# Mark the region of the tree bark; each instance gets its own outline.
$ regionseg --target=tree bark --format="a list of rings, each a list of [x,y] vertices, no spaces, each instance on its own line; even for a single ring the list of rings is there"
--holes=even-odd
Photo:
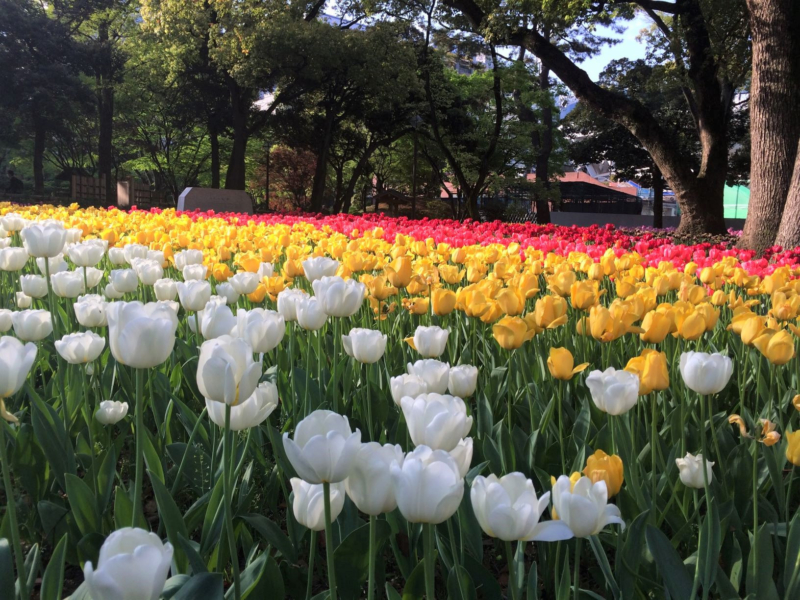
[[[246,181],[246,153],[249,134],[248,125],[248,119],[250,108],[250,98],[233,79],[229,78],[228,83],[231,100],[233,135],[232,146],[225,183],[225,189],[245,190]]]
[[[663,179],[660,172],[657,167],[653,166],[652,170],[653,204],[653,227],[659,229],[663,228],[663,196],[664,190]]]
[[[38,195],[42,195],[44,191],[43,160],[45,149],[45,140],[46,134],[44,126],[39,119],[34,119],[34,137],[33,160],[34,182],[34,194]]]
[[[800,142],[798,142],[792,180],[789,189],[781,223],[775,243],[781,246],[785,249],[792,249],[800,246]]]
[[[800,45],[795,41],[800,24],[800,7],[796,0],[747,0],[752,40],[752,81],[750,101],[751,137],[751,167],[750,186],[751,194],[745,226],[739,245],[761,253],[775,242],[791,183],[800,132],[800,120],[798,109],[800,90],[797,54],[800,50]]]
[[[537,194],[536,201],[536,223],[542,225],[551,223],[550,210],[550,192],[551,184],[549,176],[549,162],[553,146],[553,119],[552,108],[546,101],[541,108],[542,131],[539,136],[540,142],[539,149],[536,160],[536,178],[541,184],[544,194]],[[542,90],[549,92],[551,85],[549,76],[551,70],[542,64],[539,76],[539,85]]]
[[[313,181],[312,190],[311,203],[313,211],[318,212],[322,210],[327,177],[327,169],[328,157],[332,140],[335,111],[328,109],[326,112],[325,128],[318,154],[316,168]]]

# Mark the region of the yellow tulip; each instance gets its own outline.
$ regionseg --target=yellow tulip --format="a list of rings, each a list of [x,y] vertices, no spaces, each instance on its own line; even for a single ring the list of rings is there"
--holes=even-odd
[[[664,390],[669,388],[669,378],[666,355],[664,353],[649,348],[642,351],[642,354],[629,360],[625,368],[626,371],[631,372],[639,376],[640,385],[639,390],[639,395],[645,395],[657,390]]]
[[[212,274],[214,278],[217,282],[224,282],[233,275],[232,271],[230,269],[227,264],[221,263],[216,263],[212,268]]]
[[[455,309],[457,297],[453,291],[439,288],[433,290],[431,297],[433,313],[439,316],[445,316],[451,313]]]
[[[636,293],[637,288],[634,282],[626,278],[618,278],[615,283],[616,293],[619,298],[626,298]]]
[[[792,404],[796,410],[800,411],[800,394],[796,394],[792,400]]]
[[[800,466],[800,429],[791,433],[786,434],[787,447],[786,450],[786,457],[789,462],[796,466]]]
[[[706,323],[703,315],[695,311],[687,313],[678,313],[676,321],[678,327],[673,336],[680,337],[686,340],[693,341],[699,339],[706,330]]]
[[[251,302],[255,304],[259,304],[264,301],[267,294],[267,290],[266,286],[261,282],[257,287],[255,291],[247,295],[247,297]]]
[[[392,285],[398,288],[405,288],[409,283],[412,276],[412,262],[410,257],[406,256],[398,256],[385,270],[388,278]]]
[[[570,380],[576,374],[584,370],[588,367],[589,363],[583,363],[574,367],[574,357],[568,349],[561,347],[550,349],[547,365],[550,373],[555,379],[564,380]]]
[[[378,300],[383,301],[398,293],[398,289],[389,284],[387,276],[382,275],[365,281],[363,277],[361,282],[365,283],[370,294]]]
[[[503,315],[503,310],[499,302],[491,299],[487,301],[487,309],[479,317],[482,322],[488,324],[495,322]]]
[[[535,305],[534,316],[534,320],[540,329],[551,329],[560,326],[567,322],[567,304],[564,298],[552,295],[547,295],[537,300]]]
[[[514,350],[521,347],[525,341],[529,340],[535,335],[535,331],[530,329],[524,320],[518,317],[511,317],[507,316],[502,319],[493,326],[492,330],[494,338],[503,349],[508,350]]]
[[[412,295],[427,295],[429,291],[429,286],[421,275],[414,275],[406,288],[407,292]]]
[[[576,282],[577,276],[572,270],[564,270],[548,278],[548,286],[551,291],[559,296],[564,297],[570,294],[571,285]]]
[[[595,453],[587,458],[586,465],[583,474],[595,483],[599,481],[605,481],[608,493],[608,497],[612,497],[618,494],[624,481],[623,466],[621,458],[616,455],[607,455],[603,450],[597,449]]]
[[[573,308],[580,310],[587,310],[597,303],[600,295],[596,281],[585,280],[579,282],[573,283],[570,289],[570,298]]]
[[[525,299],[521,292],[517,289],[507,288],[503,288],[497,295],[495,299],[505,315],[516,316],[521,314],[525,307]]]
[[[791,335],[785,330],[764,329],[752,342],[764,356],[774,365],[783,365],[790,361],[795,355],[795,350],[794,341]]]
[[[427,314],[429,309],[429,299],[422,297],[415,297],[411,298],[402,298],[402,306],[410,313],[418,316]],[[407,343],[410,340],[409,344],[413,347],[413,337],[406,339]]]
[[[649,343],[658,344],[662,342],[670,332],[672,325],[672,319],[668,315],[655,311],[650,311],[644,317],[641,328],[645,331],[640,335],[642,342]]]

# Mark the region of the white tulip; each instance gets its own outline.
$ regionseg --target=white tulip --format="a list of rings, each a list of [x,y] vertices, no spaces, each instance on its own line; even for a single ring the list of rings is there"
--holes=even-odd
[[[0,270],[7,272],[16,272],[21,270],[26,264],[30,257],[24,248],[14,247],[7,247],[9,248],[0,249]]]
[[[297,321],[301,328],[310,331],[316,331],[322,328],[327,321],[328,316],[323,309],[322,305],[316,297],[303,297],[297,301],[296,305]]]
[[[157,534],[136,528],[121,528],[114,532],[106,539],[101,548],[96,571],[91,561],[86,562],[84,568],[84,577],[90,596],[97,600],[157,600],[163,591],[172,561],[174,547],[169,543],[163,544]]]
[[[378,330],[359,328],[353,328],[348,335],[342,335],[343,346],[347,354],[362,363],[368,364],[372,364],[378,361],[384,355],[387,340],[387,336]]]
[[[312,283],[315,295],[322,302],[323,308],[329,316],[338,317],[349,317],[354,315],[361,307],[365,298],[366,288],[364,284],[351,279],[345,280],[337,276],[326,276]]]
[[[37,267],[42,275],[45,275],[49,270],[49,274],[52,275],[61,272],[69,271],[69,266],[64,259],[62,253],[55,256],[48,258],[41,258],[43,257],[36,258]]]
[[[92,267],[87,267],[81,270],[85,276],[86,281],[86,285],[91,289],[97,287],[100,283],[105,273],[103,270]]]
[[[322,484],[312,484],[297,478],[291,478],[290,482],[292,487],[293,493],[292,509],[296,520],[302,525],[313,531],[321,531],[325,529],[324,495],[324,489]],[[343,509],[345,497],[344,483],[330,484],[330,504],[331,522],[335,521]]]
[[[168,264],[165,258],[163,251],[157,250],[148,249],[146,257],[147,260],[152,260],[159,264],[164,269]]]
[[[464,483],[454,459],[444,450],[432,450],[425,446],[421,446],[406,455],[402,465],[395,463],[390,467],[394,491],[398,507],[404,518],[409,522],[437,524],[444,522],[457,511],[464,494]]]
[[[178,295],[178,289],[175,281],[169,278],[161,278],[153,284],[155,296],[160,301],[174,301]]]
[[[10,247],[12,242],[11,238],[6,236],[6,232],[0,228],[0,250]]]
[[[108,259],[112,266],[122,266],[127,264],[127,261],[125,257],[125,254],[122,248],[114,247],[108,249]]]
[[[553,487],[553,504],[559,518],[571,529],[574,537],[583,538],[600,533],[608,524],[617,523],[624,529],[625,524],[621,517],[617,506],[607,503],[608,495],[605,481],[601,480],[594,484],[588,477],[581,477],[573,487],[569,477],[562,475],[558,479]]]
[[[681,354],[679,366],[681,375],[687,387],[701,395],[709,395],[721,392],[729,382],[733,371],[733,364],[731,359],[727,356],[717,353],[710,354],[702,352],[689,351]]]
[[[32,275],[22,275],[19,279],[20,285],[23,292],[30,297],[40,299],[47,296],[48,290],[47,281],[43,276],[30,274]]]
[[[63,251],[66,241],[66,231],[61,223],[50,221],[27,224],[20,232],[24,248],[30,256],[37,257],[55,257]]]
[[[55,340],[55,347],[57,351],[68,364],[85,364],[96,360],[100,355],[105,347],[106,339],[92,332],[82,332],[78,333],[67,334],[60,340]]]
[[[466,477],[471,465],[473,454],[473,440],[470,436],[459,441],[456,447],[449,452],[451,456],[457,464],[459,471],[459,473],[462,478]]]
[[[335,276],[339,268],[340,264],[338,260],[322,256],[305,259],[302,263],[305,276],[309,282],[313,282],[327,276]]]
[[[197,315],[200,319],[201,330],[201,335],[207,340],[219,337],[225,335],[232,335],[237,325],[237,320],[230,309],[226,304],[218,302],[209,302],[204,309]]]
[[[468,435],[473,423],[472,417],[467,415],[466,406],[462,398],[434,393],[420,394],[417,398],[406,397],[402,398],[401,405],[411,439],[416,446],[423,445],[428,446],[434,450],[441,449],[449,452],[457,446],[460,440]]]
[[[123,251],[124,256],[127,263],[132,265],[135,258],[136,259],[146,259],[147,257],[148,247],[141,244],[132,243],[124,246]]]
[[[103,295],[110,300],[115,300],[124,298],[124,294],[116,289],[112,283],[110,283],[103,289]]]
[[[0,400],[6,399],[17,393],[23,386],[36,358],[37,346],[32,343],[24,344],[16,338],[3,335],[0,339]],[[0,406],[2,411],[6,410]]]
[[[121,302],[107,304],[106,311],[109,331],[108,336],[111,353],[118,362],[133,368],[146,369],[155,367],[166,361],[174,347],[178,321],[173,311],[159,303]]]
[[[228,282],[239,295],[246,295],[255,292],[261,280],[260,276],[256,273],[242,271],[237,273],[228,279]]]
[[[392,512],[397,506],[392,483],[390,466],[395,462],[401,467],[404,460],[404,454],[400,446],[388,444],[382,446],[376,442],[363,443],[356,455],[352,469],[345,483],[347,494],[361,512],[376,516],[380,514]]]
[[[450,394],[465,399],[473,395],[477,386],[478,372],[478,368],[474,366],[464,364],[450,368],[448,378],[448,390]]]
[[[31,307],[32,303],[32,298],[23,292],[16,292],[15,297],[15,301],[17,308],[22,309],[27,309]]]
[[[238,404],[241,399],[247,399],[254,393],[261,375],[261,363],[254,362],[252,347],[244,340],[226,335],[204,342],[201,347],[197,370],[197,381],[198,389],[205,399],[230,405]]]
[[[285,450],[289,460],[300,478],[312,484],[341,482],[349,476],[356,454],[361,445],[361,434],[359,429],[352,433],[347,417],[327,410],[316,410],[298,424],[295,430],[294,439],[289,438],[288,433],[284,433],[283,440]]]
[[[103,246],[94,243],[85,242],[69,246],[67,253],[70,259],[76,266],[83,267],[95,267],[102,259],[105,253]]]
[[[240,294],[235,291],[232,285],[228,283],[220,283],[216,285],[216,293],[226,299],[226,303],[230,306],[235,306],[240,298]]]
[[[108,304],[101,295],[87,295],[80,296],[74,304],[74,308],[77,319],[80,325],[91,328],[98,327],[103,327],[107,325],[106,308]]]
[[[12,328],[12,316],[13,312],[9,309],[0,309],[0,333],[4,333],[8,331]]]
[[[278,405],[278,391],[276,385],[270,382],[261,382],[250,397],[236,405],[231,406],[230,419],[230,430],[238,431],[258,426],[271,415]],[[210,420],[221,427],[225,427],[225,404],[206,399],[206,406]]]
[[[110,270],[109,279],[115,290],[122,294],[133,293],[138,289],[139,281],[136,272],[132,269]]]
[[[20,340],[34,342],[40,341],[51,335],[53,331],[51,315],[47,310],[23,310],[14,313],[12,316],[12,321],[15,334]]]
[[[126,402],[112,401],[106,400],[101,402],[94,416],[97,421],[106,426],[115,424],[123,419],[127,415],[128,409],[128,403]]]
[[[173,260],[176,270],[181,271],[188,265],[202,265],[204,258],[202,251],[193,249],[179,252],[173,255]]]
[[[164,272],[160,263],[155,260],[144,258],[136,258],[130,263],[133,269],[142,283],[147,286],[154,286],[155,283],[163,278]]]
[[[703,473],[703,455],[699,453],[696,457],[688,452],[684,458],[676,458],[675,461],[679,469],[680,480],[685,486],[696,489],[702,489],[705,487]],[[712,468],[716,462],[709,461],[705,461],[706,471],[709,484],[711,484],[713,477]]]
[[[0,218],[0,225],[6,232],[17,232],[22,230],[27,225],[28,221],[17,213],[11,212]]]
[[[260,308],[255,308],[249,311],[239,308],[237,312],[237,328],[236,335],[248,342],[256,353],[265,353],[269,352],[278,346],[284,337],[286,328],[284,318],[277,312]]]
[[[417,351],[421,355],[426,358],[437,358],[444,352],[450,331],[436,326],[418,326],[415,331],[414,336],[408,340]]]
[[[634,407],[638,399],[639,389],[639,376],[634,373],[609,367],[604,371],[595,370],[589,373],[585,381],[590,391],[593,402],[600,410],[611,415],[620,415],[624,414]]]
[[[257,272],[260,279],[267,277],[272,277],[274,272],[274,268],[273,264],[266,262],[262,262],[259,267]]]
[[[406,396],[414,398],[428,391],[427,385],[423,379],[415,375],[405,374],[390,378],[390,388],[392,397],[396,405],[400,408],[402,398]]]
[[[440,394],[446,393],[449,383],[449,374],[450,368],[449,363],[443,363],[434,359],[419,360],[412,364],[408,362],[407,369],[408,373],[418,376],[425,381],[429,392]]]
[[[277,296],[277,310],[283,317],[285,322],[292,322],[297,320],[297,303],[308,298],[308,294],[304,291],[296,288],[288,288],[281,291]]]
[[[83,274],[75,271],[66,271],[51,275],[51,286],[55,295],[62,298],[74,299],[85,293],[85,284]]]
[[[207,273],[207,267],[202,264],[191,264],[193,265],[188,265],[183,268],[182,273],[184,281],[194,281],[205,280]]]
[[[507,541],[559,541],[573,538],[572,530],[563,521],[557,520],[546,522],[539,521],[549,504],[550,492],[544,493],[541,498],[537,497],[532,481],[519,472],[514,472],[499,478],[493,474],[487,477],[479,476],[473,481],[470,492],[472,506],[481,529],[491,537]]]
[[[183,282],[177,282],[176,285],[180,302],[184,309],[188,311],[196,312],[204,309],[211,296],[211,287],[209,281],[199,280],[191,280]]]

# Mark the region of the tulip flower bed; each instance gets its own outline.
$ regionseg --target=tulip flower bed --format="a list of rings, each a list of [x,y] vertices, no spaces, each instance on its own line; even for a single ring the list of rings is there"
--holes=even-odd
[[[347,216],[245,215],[0,206],[0,457],[4,508],[0,531],[0,598],[148,599],[367,598],[797,598],[800,594],[800,492],[793,480],[800,461],[799,250],[773,249],[761,258],[735,250],[727,240],[683,246],[666,237],[601,228],[468,223]]]

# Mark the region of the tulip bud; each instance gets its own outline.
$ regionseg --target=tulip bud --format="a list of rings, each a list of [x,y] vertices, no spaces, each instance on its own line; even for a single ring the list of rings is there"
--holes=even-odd
[[[231,407],[230,411],[230,429],[235,432],[258,426],[269,417],[278,405],[278,390],[274,383],[266,381],[259,384],[251,395],[245,400]],[[206,399],[206,405],[209,417],[214,423],[221,427],[225,427],[225,404]]]
[[[75,244],[67,248],[67,253],[70,259],[76,266],[83,267],[94,267],[102,260],[105,250],[103,246],[94,243],[86,242]]]
[[[324,488],[323,484],[311,484],[299,478],[291,478],[290,482],[293,490],[293,497],[292,508],[295,517],[300,524],[314,531],[321,531],[325,529]],[[345,497],[345,484],[341,483],[330,484],[330,504],[331,522],[335,521],[343,509]]]
[[[0,309],[0,333],[4,333],[8,331],[12,328],[12,318],[13,312],[9,309]]]
[[[132,269],[122,269],[118,270],[112,270],[109,275],[109,279],[115,290],[121,294],[125,294],[135,292],[138,288],[139,283],[137,273]]]
[[[450,368],[448,379],[448,390],[451,395],[465,399],[471,396],[475,392],[477,385],[478,371],[477,367],[470,365],[459,365]]]
[[[616,455],[608,455],[603,451],[598,448],[595,453],[587,458],[586,467],[582,473],[594,483],[601,481],[605,481],[608,493],[608,497],[612,497],[618,494],[621,488],[624,479],[622,459]]]
[[[289,438],[289,434],[284,432],[283,441],[286,455],[299,476],[308,483],[317,484],[325,482],[336,483],[344,481],[351,471],[356,454],[361,445],[361,434],[359,430],[352,432],[347,417],[325,410],[316,410],[298,424],[295,430],[294,439]]]
[[[345,351],[348,355],[365,364],[372,364],[378,361],[384,355],[387,340],[387,336],[379,331],[375,330],[359,328],[353,328],[348,335],[343,335],[342,340]]]
[[[108,335],[110,350],[117,361],[133,368],[146,369],[158,366],[167,360],[174,347],[178,322],[174,312],[170,309],[158,303],[143,304],[139,302],[115,302],[108,305],[106,309],[109,330]]]
[[[23,341],[38,342],[51,335],[53,331],[51,315],[48,311],[42,310],[25,310],[16,312],[12,316],[12,321],[14,330],[16,337]]]
[[[688,452],[685,457],[674,459],[679,469],[679,474],[681,482],[688,487],[696,489],[704,489],[703,464],[703,458],[702,454],[694,456]],[[706,471],[709,484],[711,483],[713,476],[712,468],[715,463],[710,461],[706,461]]]
[[[32,303],[32,298],[23,292],[16,292],[15,297],[15,303],[18,309],[27,309],[31,307]]]
[[[92,332],[82,332],[65,335],[61,340],[55,340],[55,347],[57,351],[66,362],[70,364],[85,364],[96,360],[100,355],[105,347],[106,339]]]
[[[22,292],[33,298],[41,299],[47,296],[48,290],[47,281],[43,276],[35,275],[22,275],[19,280]]]
[[[190,265],[186,265],[182,271],[182,275],[185,282],[199,281],[205,280],[207,273],[207,267],[202,264],[194,264]]]
[[[407,369],[408,373],[420,377],[426,384],[428,392],[439,394],[444,394],[447,390],[449,383],[449,375],[450,367],[449,363],[444,363],[434,359],[419,360],[412,364],[408,362]]]
[[[297,305],[299,301],[308,298],[308,294],[302,290],[293,288],[289,288],[278,293],[277,298],[277,307],[278,311],[284,319],[285,322],[292,322],[297,320]],[[324,309],[324,305],[321,307]]]
[[[30,224],[24,227],[20,232],[24,248],[30,256],[46,258],[55,257],[63,251],[66,241],[66,231],[61,223],[49,221],[51,222],[46,222]]]
[[[405,340],[425,358],[437,358],[444,352],[450,331],[436,326],[427,327],[423,326],[418,326],[413,337]]]
[[[240,295],[245,295],[253,293],[256,289],[261,281],[261,279],[257,273],[253,273],[242,271],[229,278],[227,283],[231,285],[236,293]]]
[[[323,256],[319,256],[302,261],[302,264],[304,273],[309,282],[313,282],[322,278],[335,276],[341,264],[336,260]]]
[[[547,360],[547,365],[551,375],[556,379],[563,380],[570,380],[576,374],[582,371],[587,367],[589,363],[583,363],[573,368],[574,364],[574,360],[570,351],[565,348],[551,348],[549,356]]]
[[[235,306],[238,302],[240,295],[233,287],[230,283],[220,283],[216,285],[216,293],[220,296],[224,297],[228,306]],[[176,292],[177,294],[177,287]]]
[[[785,437],[787,442],[786,457],[790,463],[796,466],[800,466],[800,430],[786,434]]]
[[[129,406],[127,402],[112,401],[107,400],[100,402],[94,418],[103,425],[113,425],[122,420],[127,414]]]
[[[405,374],[391,378],[390,385],[392,397],[396,405],[400,408],[402,397],[409,396],[414,398],[428,391],[427,385],[421,377],[409,374]]]
[[[9,336],[1,336],[0,341],[0,400],[6,399],[17,393],[23,386],[36,358],[37,346],[32,343],[23,344],[20,340]]]
[[[85,293],[85,284],[83,274],[73,271],[66,271],[51,275],[51,286],[56,296],[63,298],[67,298],[74,299]]]
[[[684,382],[688,388],[702,395],[707,395],[719,393],[724,389],[731,377],[733,369],[733,364],[730,358],[718,353],[709,354],[689,351],[681,354],[679,367]]]
[[[197,383],[199,392],[208,400],[234,406],[254,393],[261,375],[261,363],[254,363],[252,347],[243,339],[224,335],[204,342],[201,347],[197,370]]]
[[[336,277],[323,277],[312,284],[315,295],[322,303],[324,309],[327,314],[334,317],[347,317],[352,316],[361,308],[365,295],[366,288],[364,284],[353,280],[346,280]]]
[[[308,331],[316,331],[322,328],[327,321],[328,316],[323,309],[321,302],[315,297],[303,297],[297,300],[296,306],[297,322],[304,329]]]
[[[464,484],[457,465],[451,455],[442,450],[432,450],[426,446],[420,446],[407,455],[402,465],[395,463],[391,465],[391,475],[398,508],[405,519],[412,523],[423,523],[438,524],[444,522],[457,511],[464,494]]]
[[[24,248],[14,247],[7,247],[9,248],[0,249],[0,271],[9,272],[16,272],[21,270],[25,265],[30,257]]]
[[[397,506],[392,483],[390,468],[394,462],[401,467],[405,458],[401,446],[388,444],[382,446],[376,442],[370,442],[362,445],[356,454],[351,472],[344,482],[347,494],[359,510],[369,515],[376,515],[392,512]]]
[[[553,487],[553,505],[559,519],[568,525],[575,537],[583,538],[598,534],[609,524],[615,523],[620,524],[623,529],[625,524],[621,517],[619,508],[612,504],[607,504],[608,493],[605,480],[601,480],[594,483],[587,477],[580,477],[574,485],[568,476],[562,475],[558,479]]]
[[[284,337],[286,328],[284,318],[277,312],[260,308],[256,308],[249,311],[239,308],[237,312],[237,326],[236,335],[249,343],[254,353],[264,353],[269,352],[278,346]]]
[[[405,397],[401,399],[401,405],[406,421],[410,437],[415,445],[425,445],[435,450],[440,449],[448,452],[454,449],[462,438],[466,437],[471,429],[473,421],[472,417],[467,415],[466,406],[461,398],[433,393],[425,393],[415,398]]]
[[[195,317],[199,317],[200,327],[200,332],[204,339],[208,340],[220,337],[224,335],[236,335],[237,319],[224,301],[209,301],[203,311],[201,311]]]
[[[621,415],[626,413],[636,404],[640,385],[638,375],[630,372],[610,367],[604,371],[597,370],[590,372],[586,379],[586,384],[589,389],[594,403],[602,411],[612,415]]]
[[[201,280],[191,280],[183,282],[177,282],[176,285],[180,302],[185,310],[195,312],[203,310],[210,299],[211,295],[211,286],[207,281]]]

